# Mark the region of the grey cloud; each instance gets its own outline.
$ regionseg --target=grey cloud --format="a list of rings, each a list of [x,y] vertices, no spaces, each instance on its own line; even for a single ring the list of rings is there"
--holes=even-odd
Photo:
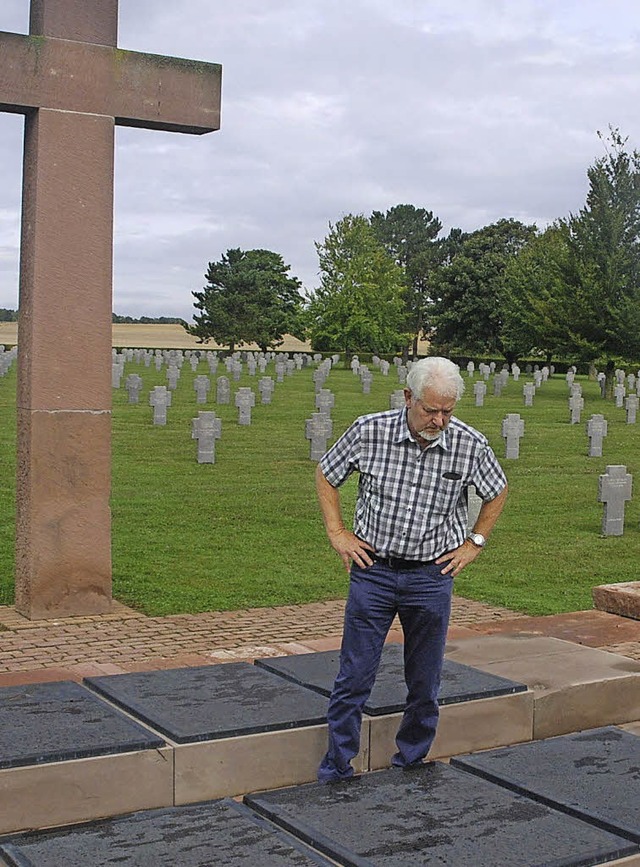
[[[123,48],[197,58],[224,64],[222,130],[202,138],[120,128],[116,136],[114,310],[133,315],[193,315],[191,292],[202,287],[206,265],[231,247],[262,247],[278,251],[308,288],[318,284],[315,244],[344,213],[368,213],[405,202],[433,209],[446,226],[471,230],[505,216],[543,224],[582,207],[586,188],[586,168],[602,151],[595,132],[612,122],[640,147],[640,120],[638,116],[640,4],[633,0],[456,0],[349,0],[285,0],[183,1],[177,4],[145,0],[120,0],[120,44]],[[17,232],[20,189],[21,125],[18,119],[0,115],[0,306],[15,306],[17,280]],[[27,0],[2,0],[0,29],[25,29]]]

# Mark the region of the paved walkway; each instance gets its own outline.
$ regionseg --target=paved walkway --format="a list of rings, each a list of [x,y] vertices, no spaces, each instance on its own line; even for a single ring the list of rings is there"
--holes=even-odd
[[[217,663],[335,648],[339,646],[344,605],[341,600],[304,605],[160,617],[147,617],[116,602],[109,615],[29,622],[9,606],[0,606],[0,686],[23,682],[64,679],[81,680],[83,676]],[[496,633],[523,633],[550,636],[602,649],[640,660],[640,621],[595,610],[543,617],[527,617],[510,610],[454,597],[450,631],[450,638]],[[392,629],[390,640],[402,640],[400,629]]]

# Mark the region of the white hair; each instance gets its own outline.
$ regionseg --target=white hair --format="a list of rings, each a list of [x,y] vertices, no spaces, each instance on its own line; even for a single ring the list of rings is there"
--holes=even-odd
[[[426,388],[432,389],[440,395],[453,398],[457,401],[462,396],[465,387],[463,378],[460,374],[458,365],[443,357],[428,357],[413,363],[407,375],[407,386],[415,398],[420,399]]]

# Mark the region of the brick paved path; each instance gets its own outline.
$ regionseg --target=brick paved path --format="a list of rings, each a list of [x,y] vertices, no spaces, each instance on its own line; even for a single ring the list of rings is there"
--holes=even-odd
[[[149,618],[116,602],[109,615],[31,622],[17,614],[13,607],[0,607],[0,684],[9,682],[12,674],[33,672],[35,678],[46,674],[81,678],[89,673],[108,673],[211,663],[335,647],[339,645],[345,601],[340,600],[305,605]],[[598,611],[577,613],[544,618],[530,618],[509,610],[454,596],[450,637],[497,632],[530,632],[549,635],[611,650],[640,660],[640,622]],[[390,637],[401,640],[401,632],[393,630]]]
[[[208,661],[216,657],[224,658],[231,649],[295,643],[340,636],[345,602],[339,600],[305,605],[159,617],[147,617],[115,602],[112,614],[91,617],[59,619],[51,621],[30,621],[17,614],[13,607],[0,607],[0,628],[5,627],[8,631],[0,633],[0,671],[15,671],[89,663],[128,666],[154,658],[205,656]],[[494,622],[501,619],[517,617],[516,613],[456,597],[451,622],[460,624]]]

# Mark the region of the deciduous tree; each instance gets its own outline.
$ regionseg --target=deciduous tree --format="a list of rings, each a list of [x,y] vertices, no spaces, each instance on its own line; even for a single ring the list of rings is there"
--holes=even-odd
[[[347,358],[351,352],[366,351],[385,353],[398,351],[409,339],[405,329],[405,288],[403,272],[377,239],[367,219],[362,215],[347,215],[334,225],[329,224],[329,233],[322,243],[315,244],[319,259],[321,285],[308,298],[307,319],[312,345],[318,348],[342,350]]]
[[[384,214],[379,211],[373,211],[370,222],[377,237],[404,272],[406,284],[407,330],[412,333],[412,347],[414,358],[417,354],[418,341],[429,327],[427,313],[430,301],[430,292],[433,274],[439,260],[438,247],[435,240],[442,228],[442,223],[431,211],[406,204],[394,206]]]
[[[431,316],[434,326],[433,345],[444,353],[502,353],[510,361],[509,353],[503,345],[501,337],[503,320],[504,288],[504,274],[508,263],[537,231],[534,225],[526,225],[513,219],[503,219],[458,239],[459,243],[453,244],[450,259],[437,271]]]

